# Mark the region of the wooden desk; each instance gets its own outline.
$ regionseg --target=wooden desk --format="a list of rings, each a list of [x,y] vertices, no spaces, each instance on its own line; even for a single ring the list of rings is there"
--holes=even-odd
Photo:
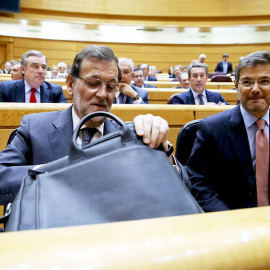
[[[22,269],[90,269],[94,270],[127,269],[157,269],[161,270],[176,269],[224,270],[231,269],[270,269],[270,258],[269,254],[270,246],[270,206],[258,208],[173,217],[113,223],[31,231],[25,231],[0,234],[0,251],[1,269],[13,270]]]

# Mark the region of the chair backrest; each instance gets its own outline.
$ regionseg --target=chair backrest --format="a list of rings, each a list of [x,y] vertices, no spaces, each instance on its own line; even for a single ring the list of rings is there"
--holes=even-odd
[[[173,104],[173,97],[177,94],[173,94],[172,97],[171,95],[167,102],[167,104]]]
[[[208,78],[211,78],[216,75],[228,75],[226,73],[222,72],[216,72],[212,73],[208,73]]]
[[[182,165],[186,165],[191,153],[192,148],[195,140],[198,126],[200,119],[196,120],[194,120],[189,122],[182,127],[178,134],[176,144],[176,151],[175,155],[178,160]]]
[[[211,82],[232,82],[232,80],[229,76],[225,75],[213,75],[215,76],[211,77]]]

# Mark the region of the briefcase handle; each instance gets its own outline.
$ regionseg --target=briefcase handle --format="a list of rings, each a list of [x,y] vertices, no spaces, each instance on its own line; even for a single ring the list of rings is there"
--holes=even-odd
[[[129,128],[127,124],[118,117],[109,112],[97,111],[99,112],[94,112],[87,115],[83,118],[80,121],[75,130],[73,134],[72,139],[69,155],[70,164],[78,161],[84,159],[84,152],[81,147],[82,146],[78,145],[76,141],[79,134],[79,132],[82,126],[89,120],[95,117],[102,116],[103,116],[107,117],[115,121],[122,128],[118,130],[118,131],[122,139],[123,146],[124,145],[128,142],[134,141],[134,136],[133,131]]]

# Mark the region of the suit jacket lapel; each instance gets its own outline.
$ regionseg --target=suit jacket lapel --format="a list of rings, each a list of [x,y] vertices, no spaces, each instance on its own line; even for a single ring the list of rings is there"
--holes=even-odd
[[[187,94],[186,99],[187,100],[186,104],[194,104],[195,106],[195,100],[191,89],[190,89]]]
[[[15,95],[14,100],[16,100],[16,102],[25,102],[25,88],[24,79],[20,80],[16,83],[15,93],[14,93]]]
[[[70,106],[67,110],[61,111],[60,111],[58,116],[52,124],[54,128],[52,132],[48,133],[48,135],[51,146],[52,151],[55,159],[58,159],[62,157],[67,155],[69,152],[72,136],[73,132],[72,111],[72,106]]]
[[[40,99],[41,103],[48,103],[50,99],[50,90],[47,85],[46,83],[43,83],[40,88]]]
[[[117,122],[116,124],[114,121],[107,119],[106,118],[104,125],[104,135],[105,135],[114,131],[114,130],[118,128]]]
[[[215,102],[213,96],[213,94],[205,89],[206,96],[207,102]]]
[[[255,188],[256,187],[255,176],[252,163],[250,151],[247,134],[243,119],[241,113],[240,109],[240,105],[239,105],[232,110],[230,125],[230,131],[229,135],[231,143],[232,143],[233,149],[236,155],[237,156],[242,167],[250,184]]]

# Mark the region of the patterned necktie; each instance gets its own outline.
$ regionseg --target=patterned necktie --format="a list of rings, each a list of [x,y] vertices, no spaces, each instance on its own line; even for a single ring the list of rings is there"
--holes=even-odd
[[[31,89],[30,102],[31,103],[37,103],[35,95],[36,90],[37,89],[33,88]]]
[[[256,134],[256,174],[257,196],[257,206],[265,206],[269,205],[269,140],[266,133],[264,129],[265,124],[265,120],[261,119],[257,119],[257,124],[258,130]]]
[[[124,94],[122,93],[120,93],[119,98],[119,104],[124,104]]]
[[[204,95],[200,94],[198,95],[199,101],[199,105],[204,105],[203,96]]]
[[[93,137],[97,131],[97,129],[95,128],[85,128],[83,129],[82,130],[82,149],[86,148],[87,145],[90,144],[91,141]]]

